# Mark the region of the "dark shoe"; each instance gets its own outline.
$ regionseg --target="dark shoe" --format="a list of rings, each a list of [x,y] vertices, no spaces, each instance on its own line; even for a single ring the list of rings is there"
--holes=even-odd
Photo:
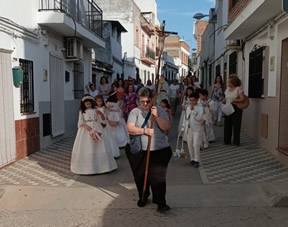
[[[195,165],[195,161],[193,160],[189,163],[193,166]]]
[[[170,209],[170,207],[166,204],[164,205],[158,205],[158,209],[156,210],[159,212],[163,212],[171,210]]]
[[[196,162],[195,160],[194,168],[199,168],[199,162]]]
[[[146,204],[147,200],[146,200],[143,202],[142,200],[138,200],[137,205],[139,207],[144,207]]]

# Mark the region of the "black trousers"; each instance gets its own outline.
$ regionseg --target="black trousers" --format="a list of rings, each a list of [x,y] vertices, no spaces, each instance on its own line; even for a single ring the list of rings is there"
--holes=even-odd
[[[243,110],[238,108],[237,106],[233,104],[235,111],[232,115],[228,116],[225,116],[224,123],[224,142],[225,144],[229,144],[231,143],[232,133],[233,131],[233,142],[234,144],[239,146],[240,144],[240,134],[241,128],[242,114]]]
[[[151,187],[153,198],[153,202],[161,206],[167,203],[165,198],[166,194],[166,176],[168,164],[170,160],[172,155],[172,151],[170,147],[158,150],[151,151],[150,156],[150,161],[147,180],[147,185],[145,193],[146,199],[150,194],[149,188]],[[147,155],[147,151],[143,151],[135,154],[132,154],[129,149],[127,145],[125,151],[131,167],[138,192],[139,198],[141,200],[142,196],[144,184],[145,170]]]

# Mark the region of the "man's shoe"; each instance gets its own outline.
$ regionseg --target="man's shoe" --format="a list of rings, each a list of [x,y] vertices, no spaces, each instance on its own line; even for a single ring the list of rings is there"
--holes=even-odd
[[[195,160],[194,168],[199,168],[199,162],[196,162]]]
[[[169,211],[171,208],[166,204],[164,205],[160,205],[162,206],[158,205],[158,209],[157,210],[158,212],[162,212]]]
[[[189,163],[193,166],[195,165],[195,161],[193,160]]]
[[[140,199],[139,201],[138,199],[137,206],[140,207],[144,207],[146,204],[147,200],[144,201],[144,202]]]

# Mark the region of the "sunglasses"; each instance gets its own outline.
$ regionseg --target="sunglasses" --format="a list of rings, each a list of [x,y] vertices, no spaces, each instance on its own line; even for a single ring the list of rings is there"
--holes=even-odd
[[[144,104],[147,103],[147,104],[151,103],[151,100],[147,100],[143,101],[140,101],[140,104]]]

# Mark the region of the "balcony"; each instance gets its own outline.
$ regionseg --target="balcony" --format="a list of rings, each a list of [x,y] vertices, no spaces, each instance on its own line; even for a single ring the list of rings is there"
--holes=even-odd
[[[102,37],[103,22],[102,19],[102,11],[96,4],[93,0],[40,0],[40,6],[38,12],[37,19],[37,23],[41,26],[46,27],[66,37],[76,37],[80,38],[83,42],[85,46],[90,47],[100,46],[101,47],[105,47],[105,43]]]
[[[240,13],[231,23],[228,27],[225,32],[225,39],[231,40],[238,39],[244,39],[263,26],[267,23],[272,19],[276,17],[282,13],[282,0],[254,0],[247,3],[247,4]],[[237,1],[234,2],[237,4]]]
[[[142,29],[149,35],[152,36],[150,35],[155,35],[155,29],[149,22],[145,20],[146,21],[142,21],[141,24]]]
[[[149,65],[155,64],[155,51],[154,51],[151,49],[147,47],[143,49],[142,48],[141,61]]]

